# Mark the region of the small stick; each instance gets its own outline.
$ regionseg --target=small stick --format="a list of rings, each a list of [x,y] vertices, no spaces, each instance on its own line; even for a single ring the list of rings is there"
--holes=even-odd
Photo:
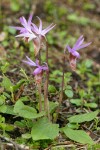
[[[16,102],[19,98],[23,92],[24,90],[24,84],[22,84],[19,90],[15,96],[14,101]]]
[[[0,138],[1,138],[7,141],[8,142],[12,143],[14,146],[16,150],[18,150],[18,148],[20,148],[18,144],[15,143],[15,142],[8,138],[3,136],[0,134]]]

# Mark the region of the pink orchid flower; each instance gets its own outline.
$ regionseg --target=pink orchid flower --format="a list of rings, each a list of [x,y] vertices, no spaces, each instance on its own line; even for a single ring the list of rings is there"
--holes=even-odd
[[[77,70],[76,69],[76,62],[77,58],[80,58],[80,54],[76,51],[79,50],[88,46],[92,43],[90,42],[86,44],[83,44],[84,40],[83,35],[78,38],[80,39],[78,39],[73,47],[74,48],[70,48],[69,44],[68,46],[67,44],[67,48],[70,54],[70,59],[69,57],[70,61],[70,65],[73,71]]]
[[[17,30],[19,30],[20,34],[15,37],[23,37],[26,41],[30,42],[28,41],[32,41],[31,40],[36,38],[36,36],[32,30],[32,25],[31,27],[32,23],[32,19],[33,15],[31,14],[29,17],[28,21],[26,21],[26,20],[23,16],[19,18],[21,19],[19,19],[22,26],[22,27],[17,26],[15,27],[11,27],[14,28]]]
[[[38,17],[36,18],[38,18],[40,23],[38,28],[33,22],[32,25],[33,26],[32,30],[37,36],[39,38],[37,38],[33,41],[34,43],[35,55],[37,55],[42,45],[44,39],[44,37],[46,41],[46,34],[56,26],[54,25],[53,24],[53,23],[46,28],[45,29],[41,29],[43,28],[42,25],[42,20]]]
[[[36,62],[34,62],[27,56],[26,55],[27,60],[22,62],[24,62],[24,63],[32,67],[35,67],[35,71],[34,69],[33,74],[35,77],[36,83],[41,83],[43,72],[46,71],[48,72],[49,71],[48,66],[45,62],[45,65],[41,65],[43,66],[39,65],[39,60],[36,60]]]

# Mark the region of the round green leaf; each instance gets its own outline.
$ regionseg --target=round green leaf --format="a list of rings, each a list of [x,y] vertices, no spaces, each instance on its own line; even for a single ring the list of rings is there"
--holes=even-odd
[[[65,90],[65,93],[68,98],[72,98],[73,96],[73,91],[71,90]]]
[[[33,141],[34,140],[40,140],[49,139],[53,139],[57,137],[59,133],[59,126],[57,124],[53,124],[49,122],[47,118],[42,118],[40,119],[36,122],[33,124],[33,127],[31,133]]]
[[[70,101],[71,103],[76,105],[77,106],[81,106],[82,104],[82,100],[80,99],[71,99]]]

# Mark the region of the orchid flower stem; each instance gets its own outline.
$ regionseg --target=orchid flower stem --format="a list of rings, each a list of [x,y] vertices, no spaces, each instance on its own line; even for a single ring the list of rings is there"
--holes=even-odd
[[[57,121],[58,117],[61,104],[63,100],[63,96],[64,86],[64,80],[65,68],[65,64],[66,60],[65,53],[66,49],[64,49],[63,63],[62,77],[61,88],[61,89],[59,97],[59,103],[58,107],[56,111],[57,115],[56,114],[55,123]]]
[[[41,83],[39,84],[37,84],[39,95],[39,112],[43,111],[42,110],[42,100],[41,96],[42,98],[41,93]]]
[[[39,52],[39,63],[41,66],[41,49]]]
[[[63,100],[63,96],[64,86],[64,81],[65,67],[65,60],[66,62],[65,54],[65,50],[67,49],[64,49],[63,63],[62,77],[61,90],[59,98],[59,105],[57,111],[58,114],[59,112],[60,106]]]
[[[41,96],[42,98],[41,94],[42,96],[41,83],[38,83],[37,85],[39,96],[39,114],[42,110],[42,99]],[[37,57],[38,57],[39,61],[39,65],[41,65],[41,50],[40,50]]]
[[[48,94],[48,88],[49,76],[49,72],[46,72],[46,79],[44,85],[44,109],[46,112],[49,120],[50,122],[50,118],[49,107]],[[48,44],[46,40],[46,62],[48,66]]]
[[[46,40],[46,62],[48,65],[48,42]]]
[[[63,68],[62,77],[61,90],[59,100],[59,105],[62,103],[63,97],[64,84],[64,78],[65,70],[64,72],[65,68],[65,57],[64,55],[63,62]]]

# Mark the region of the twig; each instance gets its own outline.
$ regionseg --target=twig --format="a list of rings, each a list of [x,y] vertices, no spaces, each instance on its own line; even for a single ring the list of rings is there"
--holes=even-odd
[[[100,135],[97,134],[93,132],[88,128],[84,125],[82,125],[82,127],[90,132],[90,133],[95,135],[96,136],[100,138]]]
[[[24,90],[24,84],[22,85],[21,86],[19,90],[15,96],[14,101],[16,102],[19,98],[23,92]]]
[[[71,142],[67,141],[64,142],[62,143],[63,142],[55,144],[52,144],[47,148],[43,150],[51,150],[51,148],[55,148],[66,147],[73,147],[75,145]]]
[[[4,139],[4,140],[13,144],[14,145],[16,150],[18,150],[18,148],[20,148],[18,144],[15,143],[15,142],[8,138],[1,135],[0,134],[0,138]]]
[[[10,144],[10,146],[14,146],[15,147],[15,150],[29,150],[29,147],[24,145],[20,145],[15,143],[15,142],[8,138],[3,136],[3,135],[0,134],[0,138],[8,142],[10,142],[8,144]],[[1,144],[1,143],[0,144]],[[1,146],[1,145],[0,146]]]
[[[98,143],[100,142],[100,138],[95,142]]]

